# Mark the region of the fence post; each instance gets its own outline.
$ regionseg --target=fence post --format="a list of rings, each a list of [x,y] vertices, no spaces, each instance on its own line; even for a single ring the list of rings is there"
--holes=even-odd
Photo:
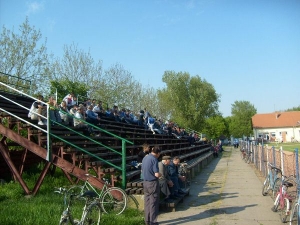
[[[282,174],[285,175],[284,170],[284,162],[283,149],[281,145],[280,150],[280,156],[281,160],[280,158],[281,162],[281,166]]]

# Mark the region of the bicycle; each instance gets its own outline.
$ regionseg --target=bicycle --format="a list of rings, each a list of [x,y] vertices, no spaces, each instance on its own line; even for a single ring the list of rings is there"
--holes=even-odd
[[[242,160],[244,160],[246,156],[246,152],[244,148],[244,147],[240,150],[241,152],[241,154],[240,155]]]
[[[290,202],[292,201],[292,197],[289,195],[287,191],[289,187],[291,187],[294,185],[288,180],[292,180],[290,179],[294,178],[294,175],[290,175],[292,176],[286,177],[284,175],[284,180],[283,180],[278,192],[272,208],[271,207],[272,211],[276,212],[279,210],[280,210],[281,218],[282,222],[285,223],[287,222],[287,218],[290,214],[290,208],[291,210]]]
[[[300,205],[299,191],[298,189],[297,194],[298,197],[294,203],[290,212],[289,225],[299,225],[300,223],[299,204]]]
[[[79,187],[79,193],[82,194],[88,190],[92,190],[96,194],[95,198],[99,203],[103,212],[108,213],[113,213],[117,215],[120,215],[126,209],[128,200],[127,194],[120,188],[118,187],[108,187],[109,183],[107,179],[103,178],[104,183],[103,187],[99,193],[88,181],[90,176],[90,174],[86,174],[87,178],[82,186],[78,186],[78,185],[72,187],[72,189],[78,189]]]
[[[58,188],[55,192],[60,194],[64,194],[64,204],[66,208],[65,209],[62,213],[61,217],[60,218],[59,225],[69,224],[74,225],[98,225],[100,224],[101,212],[100,207],[98,202],[94,200],[92,200],[94,196],[96,196],[95,192],[90,191],[83,193],[85,194],[79,195],[73,193],[72,189],[60,188]],[[72,208],[73,202],[75,198],[84,198],[85,202],[85,203],[82,210],[82,215],[80,220],[73,218],[72,212]]]
[[[268,174],[263,184],[262,191],[262,195],[265,196],[269,193],[270,190],[272,190],[272,197],[274,198],[277,193],[282,182],[281,176],[282,178],[282,173],[281,169],[278,168],[270,163],[268,163]],[[280,173],[280,178],[279,176]]]
[[[244,161],[249,164],[251,161],[252,163],[252,151],[248,151],[250,152],[245,153]]]

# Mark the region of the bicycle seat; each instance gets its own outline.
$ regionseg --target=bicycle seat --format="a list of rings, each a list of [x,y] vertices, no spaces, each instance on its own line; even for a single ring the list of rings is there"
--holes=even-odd
[[[282,184],[287,187],[292,187],[294,185],[291,183],[286,181]]]
[[[93,198],[98,196],[97,193],[96,193],[93,191],[89,190],[85,192],[80,196],[83,197]]]

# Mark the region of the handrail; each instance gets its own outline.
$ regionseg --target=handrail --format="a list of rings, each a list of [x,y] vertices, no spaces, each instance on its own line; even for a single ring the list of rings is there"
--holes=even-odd
[[[87,154],[112,166],[117,169],[122,171],[122,177],[125,179],[122,179],[122,185],[124,189],[126,186],[126,143],[130,144],[134,144],[134,143],[126,139],[109,132],[85,121],[75,117],[72,115],[67,113],[68,115],[89,125],[116,138],[120,139],[122,142],[122,153],[119,152],[99,142],[72,129],[54,121],[49,118],[49,106],[47,103],[43,102],[47,107],[47,117],[40,115],[38,115],[42,117],[47,120],[47,130],[33,124],[7,111],[0,107],[1,110],[34,127],[46,133],[47,133],[47,159],[49,162],[51,158],[51,154],[50,141],[51,143],[50,135],[76,148],[83,152],[87,153]],[[106,160],[102,159],[96,155],[87,151],[80,147],[72,143],[71,143],[56,135],[51,133],[50,121],[63,127],[77,134],[86,138],[91,141],[116,153],[122,155],[122,167],[113,164]],[[29,95],[7,85],[1,82],[0,84],[19,93],[37,101],[37,99]],[[12,100],[7,98],[0,94],[0,98],[1,97],[29,111],[30,109]]]
[[[30,86],[29,91],[30,89],[29,93],[31,93],[31,80],[25,79],[17,76],[11,75],[1,72],[0,73],[0,74],[7,75],[5,76],[16,78],[20,80],[22,80],[28,82],[29,82],[29,88]],[[27,88],[28,88],[27,86],[19,85],[18,86],[18,87]],[[14,83],[6,82],[8,84],[15,85]]]

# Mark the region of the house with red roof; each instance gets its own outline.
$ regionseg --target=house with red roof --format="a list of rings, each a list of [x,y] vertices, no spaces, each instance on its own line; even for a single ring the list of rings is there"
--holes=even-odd
[[[278,112],[262,114],[257,114],[252,117],[252,124],[254,136],[256,138],[264,138],[264,140],[270,141],[289,142],[296,141],[300,142],[300,111],[287,111],[285,112]]]

